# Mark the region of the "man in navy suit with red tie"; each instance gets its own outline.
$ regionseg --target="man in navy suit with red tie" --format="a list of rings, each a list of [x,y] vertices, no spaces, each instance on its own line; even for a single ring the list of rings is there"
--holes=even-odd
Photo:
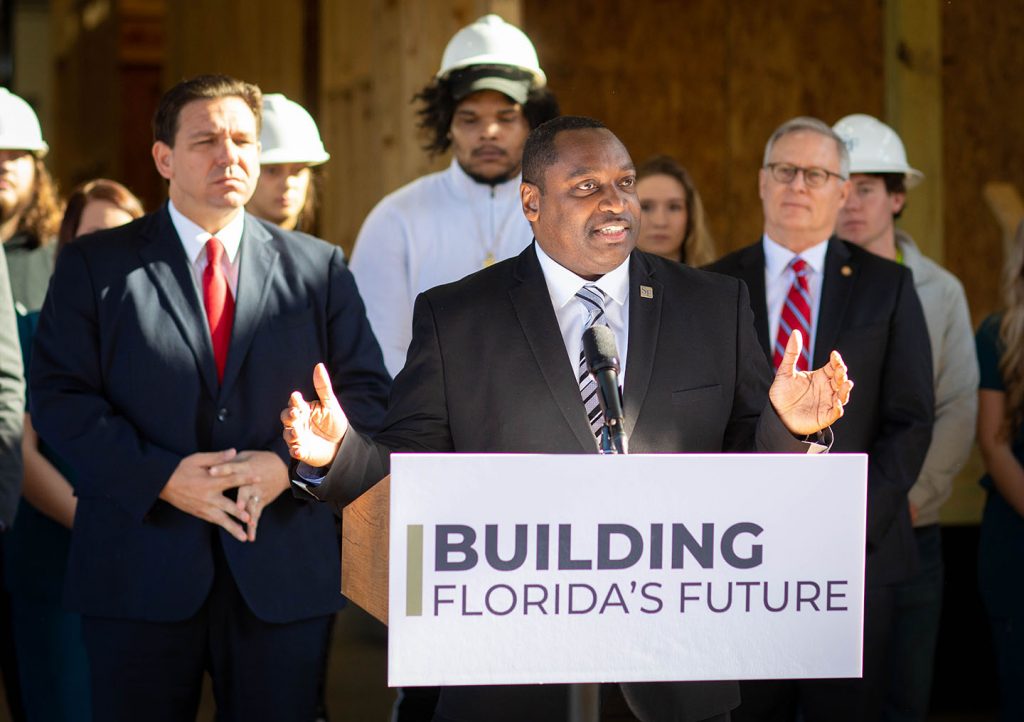
[[[712,264],[709,269],[742,279],[749,290],[757,337],[767,357],[778,367],[790,332],[799,331],[805,340],[797,368],[813,368],[834,349],[840,352],[857,378],[857,398],[835,425],[833,452],[866,452],[869,456],[867,504],[863,679],[753,681],[740,683],[742,703],[733,715],[738,722],[791,722],[799,713],[806,722],[880,720],[886,649],[894,605],[893,585],[907,578],[916,565],[916,545],[911,528],[907,493],[918,476],[930,442],[934,408],[930,344],[924,317],[910,271],[831,235],[839,212],[850,192],[848,148],[829,126],[814,118],[797,117],[779,126],[767,143],[758,185],[765,218],[763,239]]]
[[[279,402],[297,385],[308,387],[308,367],[325,359],[354,425],[372,433],[382,420],[390,380],[340,249],[303,234],[284,231],[243,212],[258,180],[261,97],[258,87],[222,76],[202,76],[176,85],[162,99],[154,120],[156,168],[168,182],[169,203],[128,226],[88,236],[63,250],[40,320],[32,366],[32,411],[39,433],[75,469],[79,499],[67,578],[67,602],[81,614],[93,677],[95,717],[104,720],[194,720],[205,668],[211,676],[220,720],[313,720],[327,619],[341,604],[335,522],[330,509],[280,493],[290,486],[278,419]]]

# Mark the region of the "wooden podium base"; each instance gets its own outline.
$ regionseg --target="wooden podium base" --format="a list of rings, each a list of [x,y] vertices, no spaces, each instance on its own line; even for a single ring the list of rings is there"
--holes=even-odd
[[[388,621],[388,589],[390,494],[390,474],[344,508],[342,513],[341,574],[341,591],[347,598],[386,625]]]

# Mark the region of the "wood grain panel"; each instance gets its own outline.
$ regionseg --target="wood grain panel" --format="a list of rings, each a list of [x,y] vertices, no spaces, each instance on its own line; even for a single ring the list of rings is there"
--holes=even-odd
[[[975,323],[1001,306],[999,287],[1002,235],[996,219],[988,210],[983,196],[984,184],[992,180],[1012,183],[1024,194],[1024,134],[1021,130],[1021,119],[1024,115],[1024,91],[1019,72],[1024,66],[1024,14],[1019,7],[1011,13],[1006,2],[974,4],[950,3],[943,4],[943,140],[945,177],[944,181],[945,263],[964,282]]]
[[[689,167],[703,197],[720,252],[751,243],[761,231],[761,214],[756,179],[766,139],[779,123],[798,114],[812,114],[830,123],[849,112],[881,113],[883,106],[882,22],[879,4],[848,0],[828,4],[694,0],[685,4],[663,0],[604,8],[602,12],[585,12],[582,4],[526,0],[524,26],[537,45],[542,63],[566,112],[592,115],[603,120],[622,138],[638,163],[654,152],[669,152]]]
[[[984,185],[992,181],[1009,183],[1024,195],[1024,135],[1020,128],[1024,110],[1024,87],[1020,84],[1019,70],[1024,67],[1024,46],[1019,42],[1024,32],[1024,14],[1019,6],[1003,2],[974,4],[946,3],[942,4],[943,186],[946,267],[963,281],[975,325],[1002,305],[999,287],[1003,253],[1003,233],[996,217],[984,199]],[[976,453],[955,483],[953,495],[942,509],[943,523],[977,523],[984,503],[984,491],[976,484],[984,469]]]
[[[280,92],[299,102],[303,102],[302,56],[304,0],[216,0],[204,2],[167,2],[167,26],[168,51],[165,61],[164,84],[169,87],[182,79],[205,73],[225,73],[259,85],[264,92]]]
[[[53,168],[65,194],[81,182],[98,177],[109,177],[121,181],[140,197],[146,207],[152,209],[164,199],[164,184],[154,169],[150,151],[152,141],[151,118],[160,94],[163,45],[162,26],[162,3],[154,0],[134,0],[118,6],[117,11],[91,15],[75,4],[64,2],[53,6],[51,17],[56,45],[55,102],[57,107],[55,137],[51,139]]]
[[[885,7],[886,113],[884,120],[900,134],[912,167],[919,169],[925,176],[925,182],[915,188],[898,222],[900,228],[911,235],[924,253],[941,263],[945,256],[942,199],[943,184],[942,145],[942,77],[941,2],[937,0],[889,0]]]
[[[456,31],[486,12],[496,11],[511,16],[518,14],[519,0],[367,0],[363,2],[323,3],[321,32],[322,60],[322,128],[332,159],[325,171],[322,231],[326,238],[350,251],[365,216],[383,196],[415,178],[448,165],[449,157],[431,158],[421,148],[423,140],[416,129],[416,109],[411,98],[430,81],[439,68],[444,47]]]
[[[343,509],[341,553],[341,593],[385,625],[388,623],[389,593],[390,480],[390,474]]]
[[[729,21],[728,126],[728,162],[733,170],[727,195],[727,234],[732,248],[750,244],[762,231],[762,215],[756,187],[757,170],[762,163],[764,144],[774,128],[789,118],[809,114],[830,124],[848,113],[863,112],[878,116],[883,112],[884,93],[882,17],[879,4],[851,0],[829,3],[754,3],[732,2]]]
[[[593,116],[605,122],[624,142],[638,164],[654,153],[670,153],[690,169],[710,211],[713,232],[721,233],[721,220],[726,214],[722,198],[726,185],[727,168],[721,152],[726,140],[726,46],[723,41],[728,15],[726,2],[693,2],[684,4],[669,1],[610,5],[597,12],[584,12],[580,3],[552,3],[530,0],[524,9],[524,27],[534,42],[551,88],[559,98],[564,113]]]

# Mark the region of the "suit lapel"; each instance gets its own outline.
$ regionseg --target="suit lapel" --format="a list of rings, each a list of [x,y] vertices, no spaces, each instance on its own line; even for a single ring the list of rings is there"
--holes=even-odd
[[[216,398],[218,386],[216,367],[206,318],[188,259],[172,223],[166,204],[153,216],[141,235],[146,239],[139,252],[144,262],[144,267],[158,293],[163,299],[164,308],[171,317],[194,356],[202,379],[211,397]]]
[[[757,337],[768,358],[772,358],[772,346],[769,336],[769,323],[767,307],[765,281],[765,259],[762,241],[758,242],[741,252],[739,259],[739,271],[738,276],[746,283],[750,296],[751,306],[754,316]]]
[[[532,352],[555,402],[584,452],[596,452],[595,440],[587,421],[578,386],[567,362],[567,356],[558,322],[551,304],[548,289],[532,243],[517,259],[515,273],[517,281],[509,290],[509,296],[518,320]]]
[[[279,254],[272,246],[270,233],[246,214],[242,239],[236,302],[231,340],[220,394],[225,397],[237,379],[244,360],[260,322],[271,285],[269,278],[279,258]]]
[[[646,259],[638,253],[632,253],[630,261],[629,296],[629,328],[627,357],[628,371],[623,397],[624,429],[627,436],[631,435],[648,389],[652,371],[660,324],[664,294],[662,285],[654,276]],[[641,294],[641,286],[647,287],[651,291]]]
[[[851,259],[851,254],[841,241],[834,237],[828,242],[819,310],[819,319],[816,327],[815,350],[812,368],[818,368],[826,362],[831,351],[836,345],[858,269]]]

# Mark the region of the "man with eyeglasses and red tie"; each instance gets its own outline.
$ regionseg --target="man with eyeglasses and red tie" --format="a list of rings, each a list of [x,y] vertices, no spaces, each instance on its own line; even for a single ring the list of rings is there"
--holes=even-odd
[[[804,337],[804,355],[797,364],[800,369],[815,368],[832,349],[840,351],[857,383],[857,398],[835,424],[833,453],[865,452],[869,453],[863,678],[851,679],[750,681],[741,683],[741,705],[733,714],[734,721],[793,721],[799,713],[806,722],[880,720],[886,648],[894,605],[893,586],[910,576],[918,563],[906,496],[919,474],[931,437],[934,409],[930,344],[922,309],[909,270],[832,235],[837,217],[850,192],[848,151],[841,138],[825,122],[800,116],[780,125],[767,142],[758,184],[765,219],[762,240],[727,256],[708,268],[743,279],[748,286],[759,341],[776,368],[780,358],[779,339],[798,329]]]

